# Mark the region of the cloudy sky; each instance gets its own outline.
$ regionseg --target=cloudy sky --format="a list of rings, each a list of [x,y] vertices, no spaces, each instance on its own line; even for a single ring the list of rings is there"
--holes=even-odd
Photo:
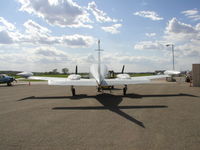
[[[60,69],[66,67],[70,69],[70,73],[74,71],[75,65],[78,65],[81,72],[89,71],[89,65],[96,62],[97,55],[96,51],[98,38],[101,40],[101,46],[104,50],[102,53],[102,60],[111,70],[120,71],[122,66],[126,64],[126,71],[143,72],[148,71],[172,69],[172,58],[171,47],[166,47],[166,44],[174,44],[175,52],[175,69],[180,71],[191,69],[192,63],[200,63],[200,0],[108,0],[37,0],[0,0],[0,70],[42,71],[49,71],[55,68]]]

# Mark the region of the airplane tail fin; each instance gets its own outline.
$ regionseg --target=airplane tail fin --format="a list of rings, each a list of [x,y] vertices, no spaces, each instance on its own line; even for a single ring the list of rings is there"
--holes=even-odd
[[[100,52],[103,51],[100,47],[100,40],[98,40],[98,49],[95,51],[98,51],[98,70],[99,80],[98,78],[99,82],[101,82],[102,79],[101,74],[101,59]]]

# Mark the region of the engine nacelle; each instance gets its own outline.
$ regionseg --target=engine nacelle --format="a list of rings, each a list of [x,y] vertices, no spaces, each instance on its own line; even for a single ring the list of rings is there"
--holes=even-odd
[[[170,70],[166,70],[164,73],[164,74],[169,75],[177,75],[181,73],[178,71]]]
[[[131,79],[131,78],[129,74],[118,74],[117,77],[119,79]]]
[[[72,74],[68,76],[68,79],[73,80],[80,80],[81,76],[76,74]]]
[[[32,72],[23,72],[16,74],[22,77],[27,78],[34,75],[33,74]]]

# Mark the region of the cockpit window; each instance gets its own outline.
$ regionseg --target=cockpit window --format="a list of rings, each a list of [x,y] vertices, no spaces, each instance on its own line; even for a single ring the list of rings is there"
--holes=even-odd
[[[4,78],[8,75],[3,74],[0,74],[0,78]]]

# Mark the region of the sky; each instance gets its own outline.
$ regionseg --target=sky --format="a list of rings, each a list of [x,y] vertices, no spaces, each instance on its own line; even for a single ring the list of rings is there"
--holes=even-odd
[[[51,71],[56,68],[60,71],[63,68],[67,68],[73,73],[77,64],[80,72],[88,72],[90,65],[97,62],[97,52],[96,52],[98,40],[101,40],[101,47],[104,51],[101,54],[102,62],[108,66],[109,70],[120,71],[125,64],[125,71],[130,72],[145,72],[159,70],[168,70],[172,69],[172,44],[174,45],[175,59],[175,69],[180,71],[191,70],[193,63],[200,63],[200,0],[108,0],[20,0],[0,0],[0,70],[11,70],[41,72]]]

